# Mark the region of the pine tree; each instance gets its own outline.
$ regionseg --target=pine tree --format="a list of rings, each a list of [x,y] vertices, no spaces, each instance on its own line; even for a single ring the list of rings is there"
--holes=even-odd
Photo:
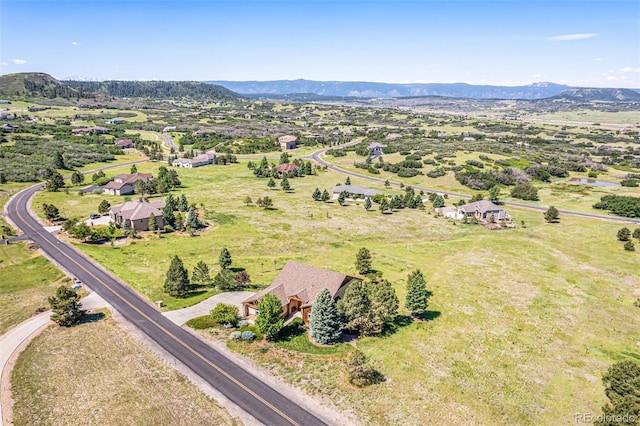
[[[437,195],[432,202],[433,208],[440,208],[445,206],[445,202],[443,197],[441,195]]]
[[[268,293],[259,301],[258,308],[259,313],[255,320],[255,324],[259,331],[267,336],[267,340],[273,340],[281,329],[284,322],[282,305],[279,299],[275,295]]]
[[[168,194],[165,201],[165,207],[170,208],[170,209],[172,212],[176,210],[176,202],[172,194]]]
[[[342,323],[335,302],[328,289],[324,288],[318,293],[315,299],[309,321],[311,338],[317,343],[322,344],[333,344],[339,341],[341,334]]]
[[[640,227],[636,228],[635,228],[632,235],[634,237],[632,238],[640,239]]]
[[[186,226],[193,230],[200,228],[201,224],[199,220],[198,215],[196,211],[194,206],[192,206],[188,207],[186,222]]]
[[[56,221],[60,219],[60,215],[59,210],[55,205],[51,204],[45,204],[47,203],[43,204],[43,210],[47,219],[51,221]]]
[[[208,266],[205,262],[201,260],[196,265],[193,270],[192,275],[192,282],[195,283],[207,285],[210,285],[212,281],[210,276],[210,272]]]
[[[62,153],[58,152],[55,152],[54,155],[53,163],[52,167],[56,169],[66,169],[64,159]]]
[[[624,245],[624,249],[627,251],[635,251],[635,246],[633,242],[631,241],[627,241]]]
[[[387,197],[384,197],[380,200],[379,205],[379,210],[384,214],[389,208],[389,204],[388,199]]]
[[[327,202],[330,198],[328,191],[325,189],[324,188],[321,199],[323,202]]]
[[[262,207],[266,210],[270,209],[273,205],[273,201],[269,196],[265,196],[262,200]]]
[[[491,201],[495,203],[499,200],[500,192],[500,187],[496,185],[489,189],[488,198]]]
[[[290,163],[289,162],[289,156],[287,152],[283,152],[280,157],[280,164]]]
[[[267,186],[271,189],[273,189],[276,185],[275,180],[274,182],[273,178],[270,178],[267,184]]]
[[[371,284],[370,293],[371,300],[379,303],[385,308],[386,312],[385,321],[393,321],[398,313],[399,305],[399,300],[394,289],[388,280],[383,280],[382,282]]]
[[[349,176],[348,175],[345,181],[345,185],[351,185],[351,181]]]
[[[152,213],[149,217],[148,222],[148,227],[149,231],[155,231],[157,228],[157,222],[156,218]]]
[[[108,200],[104,199],[100,202],[100,203],[98,207],[98,212],[102,215],[104,215],[108,213],[111,206]]]
[[[290,191],[291,187],[287,177],[285,176],[284,176],[280,183],[281,186],[284,191]]]
[[[218,260],[219,265],[222,269],[226,269],[230,267],[232,263],[232,259],[231,255],[229,251],[226,247],[223,247],[219,256],[219,262]]]
[[[367,211],[371,209],[372,205],[372,203],[369,197],[367,197],[365,201],[364,206]]]
[[[346,198],[346,191],[341,191],[338,197],[338,202],[341,206],[344,205]]]
[[[50,192],[57,192],[59,189],[64,187],[65,185],[63,176],[57,171],[53,170],[46,182],[45,189]]]
[[[337,308],[345,322],[345,327],[354,330],[359,330],[360,324],[367,317],[371,304],[367,292],[365,284],[360,281],[348,285],[343,298],[338,301]]]
[[[415,270],[408,275],[407,282],[407,293],[405,303],[405,307],[410,311],[412,315],[420,315],[427,311],[428,299],[430,297],[430,293],[426,288],[426,283],[420,270]]]
[[[546,212],[544,214],[544,218],[546,222],[551,223],[557,223],[559,220],[559,212],[554,206],[550,206]]]
[[[162,216],[164,225],[166,226],[170,226],[174,228],[176,227],[176,219],[174,214],[173,209],[170,204],[166,204],[162,211]]]
[[[164,291],[174,297],[183,297],[186,293],[187,288],[189,284],[188,271],[184,266],[182,261],[176,254],[171,262],[169,269],[166,274],[166,277],[164,285]]]
[[[244,199],[244,202],[246,206],[248,206],[252,204],[252,202],[253,202],[251,197],[250,196],[246,196]]]
[[[71,177],[71,181],[73,185],[79,185],[83,183],[84,181],[84,175],[78,172],[78,171],[74,171]]]
[[[370,271],[372,263],[372,259],[370,251],[367,248],[363,247],[359,249],[359,250],[356,256],[356,260],[355,265],[357,271],[361,274],[365,274]]]
[[[138,172],[137,167],[134,163],[131,167],[130,172],[130,174],[136,174]]]
[[[260,169],[264,170],[268,168],[269,164],[267,159],[266,156],[263,156],[262,160],[261,158]]]
[[[177,210],[181,212],[187,212],[189,208],[189,205],[186,196],[182,193],[176,204]]]
[[[218,273],[217,273],[213,280],[213,284],[218,290],[223,291],[228,291],[233,290],[237,287],[236,275],[229,269],[223,269]]]
[[[80,296],[77,292],[62,285],[56,291],[55,296],[49,297],[48,300],[53,313],[51,317],[52,320],[62,326],[70,326],[76,324],[83,318],[85,311],[81,309]]]
[[[623,227],[617,232],[617,236],[618,240],[623,241],[629,241],[631,236],[631,232],[630,231],[627,227]]]
[[[319,189],[319,188],[316,187],[312,195],[312,199],[315,201],[320,201],[322,195]]]

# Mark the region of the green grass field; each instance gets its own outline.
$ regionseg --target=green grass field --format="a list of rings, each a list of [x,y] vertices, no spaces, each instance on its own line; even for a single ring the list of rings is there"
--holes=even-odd
[[[310,392],[318,393],[354,410],[361,419],[371,424],[478,423],[542,424],[570,422],[572,412],[599,412],[606,398],[599,378],[611,361],[640,356],[636,343],[640,338],[637,309],[632,302],[640,296],[639,252],[625,252],[615,235],[621,224],[562,216],[559,224],[546,224],[539,212],[508,208],[517,223],[525,221],[527,227],[495,232],[434,217],[425,211],[405,210],[383,216],[378,210],[366,212],[362,205],[313,202],[310,195],[315,187],[329,190],[346,176],[331,171],[291,181],[294,193],[267,189],[266,180],[254,178],[245,161],[237,165],[178,170],[184,187],[173,194],[183,193],[211,218],[211,227],[198,236],[171,234],[158,239],[154,236],[116,247],[80,244],[79,248],[118,275],[151,300],[163,300],[170,310],[192,304],[208,295],[176,300],[162,293],[162,285],[171,257],[179,254],[189,271],[201,259],[217,270],[217,256],[224,245],[232,251],[233,267],[245,268],[257,285],[268,285],[288,259],[353,274],[356,250],[366,245],[373,253],[373,267],[393,283],[402,301],[407,273],[416,268],[422,269],[434,294],[430,306],[432,321],[406,325],[386,337],[361,339],[357,344],[389,379],[385,383],[361,390],[344,384],[339,353],[323,361],[311,354],[289,355],[297,361],[273,360],[274,351],[304,350],[302,343],[292,340],[289,347],[271,348],[265,355],[251,344],[237,348]],[[73,193],[37,194],[36,205],[46,200],[74,213],[94,211],[102,196],[88,195],[81,197]],[[274,199],[275,209],[267,211],[242,203],[247,194],[254,200],[267,194]],[[383,186],[354,177],[351,183],[383,190]],[[137,165],[140,172],[156,172],[159,162]],[[110,173],[127,172],[126,167]]]

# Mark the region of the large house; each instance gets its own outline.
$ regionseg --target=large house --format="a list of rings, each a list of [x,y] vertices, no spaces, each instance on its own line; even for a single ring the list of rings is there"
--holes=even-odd
[[[103,188],[104,193],[107,193],[113,195],[129,195],[134,193],[135,183],[140,180],[144,182],[147,182],[153,178],[152,174],[140,173],[133,174],[120,174],[115,176],[113,181],[106,184]]]
[[[458,207],[458,215],[461,217],[469,217],[474,216],[480,220],[489,220],[493,218],[493,221],[510,220],[510,216],[501,208],[489,200],[483,199],[483,200],[462,205]]]
[[[110,207],[109,214],[111,220],[118,225],[141,231],[145,231],[149,230],[149,219],[152,215],[155,217],[157,229],[161,229],[164,225],[162,217],[162,210],[165,205],[164,201],[151,202],[141,201],[130,201]]]
[[[119,139],[115,141],[115,145],[119,147],[124,149],[127,148],[132,148],[135,146],[133,141],[130,139]]]
[[[85,134],[107,134],[109,133],[109,129],[103,127],[97,126],[94,126],[90,127],[84,127],[80,128],[72,129],[72,134],[76,135]]]
[[[107,121],[105,122],[108,124],[114,125],[118,124],[122,124],[125,123],[125,119],[121,118],[114,118]]]
[[[216,153],[212,151],[208,151],[193,158],[181,158],[173,160],[171,164],[173,166],[187,168],[194,168],[206,165],[212,164],[216,164],[217,158]]]
[[[374,158],[378,157],[383,154],[382,149],[388,146],[377,142],[372,142],[367,147],[370,152],[371,156]]]
[[[278,174],[278,176],[288,176],[292,174],[296,171],[300,169],[301,168],[297,165],[293,163],[284,163],[276,166],[276,170]]]
[[[298,139],[296,136],[290,135],[286,135],[278,138],[278,143],[283,150],[288,150],[297,148],[298,143]]]
[[[368,198],[377,195],[381,194],[382,192],[374,189],[366,188],[355,185],[341,185],[334,187],[332,191],[333,195],[333,199],[337,199],[342,192],[348,193],[348,198]]]
[[[285,317],[292,315],[300,311],[304,322],[308,324],[313,303],[317,295],[323,288],[327,288],[335,300],[342,298],[347,287],[360,279],[340,273],[292,261],[288,261],[280,273],[269,287],[250,297],[242,302],[244,316],[257,316],[259,301],[267,294],[273,294],[280,300]]]

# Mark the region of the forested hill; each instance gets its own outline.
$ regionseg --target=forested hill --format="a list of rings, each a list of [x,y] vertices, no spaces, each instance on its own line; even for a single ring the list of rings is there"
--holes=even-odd
[[[0,97],[6,98],[29,99],[57,99],[62,98],[68,100],[76,100],[90,98],[94,98],[95,94],[88,92],[82,88],[75,89],[59,81],[48,74],[31,72],[33,73],[19,73],[3,75],[0,76]]]
[[[551,99],[557,99],[580,102],[600,101],[615,102],[640,102],[640,94],[636,91],[629,89],[601,88],[577,88],[575,89],[569,89],[554,97]]]
[[[198,100],[230,100],[240,98],[241,96],[221,86],[190,81],[78,81],[65,81],[68,85],[76,89],[106,94],[117,97],[128,98],[178,99],[181,98],[186,98]]]

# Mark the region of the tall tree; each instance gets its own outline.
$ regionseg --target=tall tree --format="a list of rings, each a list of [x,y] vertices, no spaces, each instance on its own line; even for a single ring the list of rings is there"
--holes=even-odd
[[[262,207],[266,210],[270,209],[273,205],[273,200],[268,196],[266,196],[262,198]]]
[[[379,203],[379,210],[384,214],[388,209],[389,211],[389,202],[387,197],[386,196],[382,198],[381,199]]]
[[[346,198],[346,191],[341,191],[339,194],[337,201],[341,206],[344,205]]]
[[[164,291],[174,297],[183,297],[186,293],[189,284],[188,271],[184,266],[182,260],[176,255],[175,255],[166,274],[166,277],[164,285]]]
[[[68,288],[67,286],[61,285],[56,291],[55,296],[48,297],[48,301],[53,313],[51,317],[52,320],[62,326],[71,326],[78,323],[83,318],[85,311],[81,309],[80,296],[77,292]]]
[[[218,262],[220,267],[223,269],[227,269],[231,266],[232,262],[232,258],[230,253],[227,247],[223,247],[220,253]]]
[[[137,167],[134,163],[131,167],[130,172],[130,174],[136,174],[138,172]]]
[[[288,179],[287,176],[284,176],[280,183],[281,186],[284,191],[287,192],[291,190],[291,187]]]
[[[328,191],[325,189],[324,189],[322,194],[321,199],[323,202],[327,202],[330,198]]]
[[[275,180],[274,182],[273,178],[270,178],[267,184],[267,186],[271,189],[273,189],[276,185]]]
[[[351,185],[351,181],[349,176],[348,175],[345,181],[345,185]]]
[[[280,157],[280,164],[290,163],[289,162],[289,155],[287,152],[283,152]]]
[[[51,221],[56,221],[60,219],[60,214],[58,209],[55,205],[51,204],[45,204],[47,203],[43,204],[43,209],[46,219],[50,220]]]
[[[315,201],[320,201],[321,197],[321,193],[318,187],[316,187],[312,195],[312,199]]]
[[[188,209],[186,217],[186,226],[193,230],[200,228],[201,224],[194,206],[190,206]]]
[[[445,206],[445,202],[443,197],[441,195],[437,195],[432,202],[433,208],[440,208]]]
[[[426,288],[426,283],[420,270],[415,270],[408,275],[407,282],[407,293],[405,303],[405,307],[410,311],[412,315],[419,315],[424,313],[427,311],[428,301],[430,293]]]
[[[144,198],[147,193],[149,192],[148,189],[148,183],[142,180],[137,180],[134,184],[134,192],[140,196],[140,198]]]
[[[546,222],[551,223],[555,223],[559,222],[559,212],[554,206],[550,206],[545,212],[544,214],[544,218]]]
[[[83,174],[78,172],[79,171],[74,171],[71,177],[71,181],[73,185],[79,185],[83,183],[85,178]]]
[[[50,192],[59,192],[57,191],[65,186],[65,185],[63,176],[57,171],[53,169],[50,176],[47,180],[45,185],[45,189]]]
[[[229,269],[223,269],[218,273],[217,273],[213,280],[213,284],[218,290],[223,291],[228,291],[233,290],[237,287],[236,275]]]
[[[149,231],[155,231],[157,228],[157,222],[156,218],[152,213],[149,217],[148,222],[148,227]]]
[[[104,215],[108,213],[111,206],[108,200],[104,199],[100,202],[100,203],[98,207],[98,212],[102,215]]]
[[[196,265],[193,270],[192,275],[192,282],[205,285],[210,285],[212,281],[210,275],[209,267],[205,262],[201,260]]]
[[[355,266],[357,271],[361,274],[365,274],[370,271],[372,263],[372,257],[370,252],[367,248],[363,247],[357,252]]]
[[[269,165],[268,161],[266,157],[267,156],[263,156],[262,160],[261,158],[260,169],[267,169]]]
[[[368,196],[365,200],[364,206],[367,211],[371,209],[372,205],[372,203],[369,197]]]
[[[165,226],[170,226],[174,228],[176,227],[176,219],[173,210],[169,204],[166,204],[164,208],[162,210],[162,214],[163,222]]]
[[[497,185],[493,185],[489,190],[488,196],[489,200],[495,203],[495,202],[499,201],[500,191],[500,187]]]
[[[385,308],[386,312],[385,321],[393,321],[397,315],[399,306],[399,300],[394,289],[388,280],[384,280],[378,283],[371,283],[369,292],[371,300],[379,303]]]
[[[57,151],[54,153],[53,164],[53,168],[58,169],[66,169],[66,168],[63,156],[61,152]]]
[[[605,387],[605,393],[610,402],[603,407],[603,414],[608,418],[613,420],[601,422],[603,424],[612,426],[616,424],[636,424],[640,414],[640,365],[630,359],[612,364],[602,378],[603,383]],[[627,423],[626,418],[634,418],[636,421]],[[623,420],[616,422],[617,418]]]
[[[265,334],[268,340],[273,340],[281,329],[284,322],[282,305],[279,299],[274,295],[268,292],[260,301],[258,305],[258,315],[255,320],[255,325],[261,333]]]
[[[327,288],[323,288],[318,294],[315,299],[309,321],[311,338],[317,343],[324,344],[333,344],[339,341],[341,334],[342,323],[335,302]]]
[[[367,316],[371,305],[365,284],[360,281],[348,285],[343,298],[338,301],[337,306],[338,311],[344,320],[346,329],[359,330],[361,323]]]
[[[182,193],[176,204],[177,210],[181,212],[187,212],[189,208],[189,205],[186,196]]]
[[[176,209],[176,202],[172,194],[168,194],[165,201],[165,207],[168,207],[172,210],[170,211],[175,211]]]

